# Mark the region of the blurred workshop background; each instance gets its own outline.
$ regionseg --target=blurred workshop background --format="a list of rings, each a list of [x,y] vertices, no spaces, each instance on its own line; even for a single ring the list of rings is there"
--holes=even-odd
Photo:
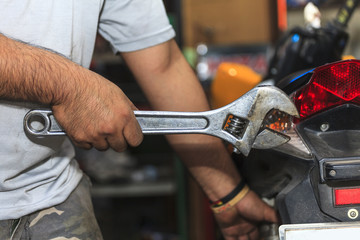
[[[82,168],[93,181],[93,196],[95,211],[105,239],[110,240],[124,239],[129,240],[217,240],[221,238],[209,208],[207,200],[188,174],[181,162],[173,152],[163,136],[146,136],[143,142],[138,148],[131,148],[121,154],[110,150],[105,152],[77,150],[77,157]],[[273,50],[274,44],[285,31],[295,26],[305,26],[303,11],[307,0],[254,0],[250,1],[238,0],[164,0],[169,18],[177,33],[176,39],[182,49],[184,54],[196,72],[210,100],[214,97],[210,90],[215,75],[220,64],[226,62],[238,63],[248,66],[251,72],[245,74],[259,77],[254,81],[259,81],[267,71],[269,56]],[[151,110],[146,99],[129,71],[119,56],[114,56],[106,41],[99,36],[97,41],[91,69],[111,80],[121,88],[140,110]],[[345,52],[358,58],[360,54],[359,42],[360,28],[360,8],[354,14],[348,28],[350,40]],[[337,0],[317,0],[313,4],[319,4],[323,22],[335,16],[338,8],[345,1]],[[223,83],[222,91],[224,95],[229,83]]]

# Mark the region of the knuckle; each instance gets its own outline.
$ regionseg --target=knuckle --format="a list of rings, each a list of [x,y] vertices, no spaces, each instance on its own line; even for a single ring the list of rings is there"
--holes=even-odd
[[[92,149],[92,145],[90,144],[82,144],[82,145],[78,147],[82,148],[86,150],[88,150]]]
[[[111,135],[115,133],[116,131],[116,126],[115,128],[114,124],[106,124],[101,127],[101,132],[106,135]]]
[[[106,151],[109,147],[109,145],[106,139],[104,138],[99,138],[94,141],[93,142],[93,147],[99,151]]]
[[[80,132],[73,134],[72,137],[73,141],[76,143],[81,145],[87,143],[88,141],[88,139],[84,133],[78,133]]]
[[[109,145],[113,150],[118,152],[122,152],[126,150],[128,146],[128,144],[123,137],[123,136],[112,136],[108,138],[107,137],[107,141]]]
[[[90,150],[92,147],[93,146],[89,143],[83,142],[77,142],[73,140],[74,145],[78,147],[86,150]]]
[[[98,150],[99,151],[105,151],[109,149],[109,146],[101,145],[99,145],[95,146],[94,144],[94,148]]]
[[[129,109],[125,110],[120,113],[120,118],[121,118],[123,122],[127,123],[131,121],[134,121],[135,119],[134,115],[133,117],[133,112]]]
[[[115,151],[120,152],[125,152],[123,151],[127,150],[128,146],[125,142],[124,144],[119,145],[113,148]]]

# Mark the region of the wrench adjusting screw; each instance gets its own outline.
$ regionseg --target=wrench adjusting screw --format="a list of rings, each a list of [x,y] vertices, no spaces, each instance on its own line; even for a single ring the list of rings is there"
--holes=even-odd
[[[235,137],[237,138],[241,138],[243,135],[246,129],[247,123],[248,125],[248,120],[243,119],[239,117],[237,117],[233,115],[229,115],[229,116],[224,127],[224,130],[231,134]]]

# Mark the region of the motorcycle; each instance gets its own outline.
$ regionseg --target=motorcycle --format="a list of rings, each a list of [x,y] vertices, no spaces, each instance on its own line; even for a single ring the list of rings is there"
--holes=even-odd
[[[280,226],[280,239],[325,239],[335,239],[333,235],[320,237],[313,232],[310,238],[305,238],[304,234],[310,231],[323,231],[325,235],[330,230],[335,228],[343,234],[345,230],[353,234],[360,232],[359,216],[360,206],[360,101],[360,60],[347,60],[324,65],[309,71],[298,77],[286,82],[285,91],[290,94],[299,111],[300,118],[293,119],[277,111],[271,112],[263,126],[282,132],[292,137],[289,143],[271,150],[253,150],[249,156],[242,161],[242,173],[251,187],[262,197],[275,200],[275,206],[279,212],[282,223],[287,225]],[[287,236],[289,230],[294,236]],[[352,237],[346,239],[356,239],[356,234]],[[311,223],[313,225],[301,225]]]

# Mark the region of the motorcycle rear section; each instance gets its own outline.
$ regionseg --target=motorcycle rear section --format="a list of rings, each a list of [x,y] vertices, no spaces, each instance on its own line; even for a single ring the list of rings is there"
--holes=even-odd
[[[300,114],[300,119],[294,119],[288,124],[293,127],[282,130],[292,137],[289,143],[271,150],[253,150],[248,158],[239,160],[241,172],[248,182],[252,189],[264,198],[275,199],[275,205],[280,215],[282,224],[287,224],[280,228],[280,233],[285,234],[286,231],[294,231],[299,234],[314,231],[313,236],[322,229],[329,229],[324,234],[331,232],[359,232],[360,190],[360,65],[359,60],[348,60],[325,65],[307,72],[294,79],[288,80],[279,84],[293,99]],[[281,126],[272,123],[268,126]],[[299,239],[297,238],[289,237],[284,239]],[[311,224],[309,225],[293,225],[295,224]]]

